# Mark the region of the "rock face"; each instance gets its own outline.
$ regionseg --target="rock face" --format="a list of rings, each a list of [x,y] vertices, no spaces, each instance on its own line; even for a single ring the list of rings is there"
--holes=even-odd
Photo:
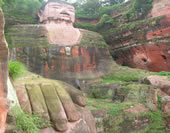
[[[158,1],[160,0],[154,0],[153,5],[153,7],[151,13],[152,17],[163,16],[161,15],[166,15],[170,14],[170,10],[169,9],[170,5],[168,0],[164,0]]]
[[[145,82],[151,84],[156,87],[158,87],[167,94],[170,95],[170,79],[169,81],[168,77],[164,76],[158,76],[154,75],[156,76],[150,76],[144,79]]]
[[[6,41],[4,37],[4,20],[2,11],[0,8],[0,133],[3,133],[5,129],[5,125],[7,112],[8,111],[6,103],[8,102],[5,99],[7,95],[7,85],[8,69],[8,50]]]
[[[81,30],[83,37],[79,45],[71,46],[62,46],[52,45],[48,43],[45,36],[40,36],[46,31],[43,29],[43,25],[37,26],[29,25],[24,26],[14,26],[9,32],[10,36],[8,36],[8,40],[9,44],[12,48],[10,50],[10,60],[18,60],[22,62],[31,69],[30,70],[45,77],[67,81],[72,80],[83,78],[92,78],[100,76],[110,71],[113,63],[112,59],[106,47],[107,47],[101,36],[97,33],[84,30]],[[19,30],[22,32],[15,34],[17,33],[13,31],[17,31]],[[38,32],[36,34],[35,27]]]
[[[170,57],[169,55],[170,51],[169,52],[170,47],[169,44],[164,43],[164,42],[158,45],[154,44],[156,43],[151,42],[150,44],[144,44],[146,45],[132,47],[128,49],[124,48],[126,49],[119,50],[114,52],[113,57],[116,61],[119,64],[125,66],[129,66],[134,68],[138,68],[152,71],[156,72],[163,71],[170,71],[169,67],[170,65],[169,61]]]
[[[135,24],[135,28],[129,29],[130,30],[120,32],[120,36],[117,36],[117,39],[116,39],[109,43],[113,46],[112,50],[113,48],[112,54],[117,63],[123,65],[138,68],[157,72],[160,71],[170,71],[170,53],[169,49],[170,49],[169,43],[170,37],[169,39],[170,31],[170,19],[169,15],[170,13],[169,6],[170,8],[169,1],[167,0],[154,0],[153,3],[153,7],[150,13],[150,18],[146,18],[143,20],[136,22],[129,23],[129,25],[131,24]]]
[[[158,88],[159,88],[159,90],[157,94],[158,94],[158,104],[160,109],[165,115],[169,115],[170,113],[170,81],[168,77],[164,76],[160,76],[152,75],[154,76],[149,76],[144,79],[144,82],[152,85]],[[168,127],[170,125],[169,116],[168,116],[166,117],[165,118],[165,119],[167,123]]]
[[[91,113],[85,106],[86,106],[81,92],[70,85],[61,81],[52,80],[43,78],[37,75],[30,73],[29,73],[24,76],[24,78],[17,79],[14,83],[16,90],[18,95],[22,89],[26,90],[27,91],[22,91],[22,98],[19,94],[18,97],[19,101],[23,110],[30,113],[32,112],[39,115],[41,117],[45,120],[51,121],[53,125],[54,129],[50,128],[51,127],[44,129],[40,130],[40,133],[47,131],[55,132],[55,129],[57,132],[68,133],[96,133],[95,121]],[[26,103],[22,101],[27,98],[27,104],[32,105],[26,108],[25,107]]]

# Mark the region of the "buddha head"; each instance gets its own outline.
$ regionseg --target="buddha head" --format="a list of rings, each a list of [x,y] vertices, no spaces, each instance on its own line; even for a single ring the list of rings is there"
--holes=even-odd
[[[63,22],[72,23],[75,21],[75,14],[74,7],[72,5],[62,1],[52,0],[51,0],[45,4],[40,10],[38,14],[40,21],[40,22],[45,23],[55,22],[55,23],[59,22]]]

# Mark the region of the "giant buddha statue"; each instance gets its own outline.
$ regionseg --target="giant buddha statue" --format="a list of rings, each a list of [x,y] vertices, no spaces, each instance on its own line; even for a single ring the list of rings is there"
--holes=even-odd
[[[40,22],[40,24],[20,25],[16,25],[10,28],[7,33],[7,39],[10,49],[10,53],[9,60],[17,60],[23,62],[28,67],[30,71],[37,74],[27,73],[24,78],[18,79],[13,83],[16,89],[18,98],[22,108],[27,112],[31,113],[33,112],[48,120],[52,121],[54,128],[57,132],[74,133],[80,132],[83,133],[96,133],[95,124],[94,120],[91,114],[85,106],[82,93],[78,90],[66,83],[62,82],[63,81],[68,82],[74,85],[76,80],[94,78],[105,74],[110,71],[113,63],[107,48],[107,46],[101,35],[95,32],[85,30],[72,27],[75,19],[74,7],[68,3],[54,0],[50,0],[41,8],[38,14]],[[48,129],[43,129],[42,132],[46,133]],[[55,81],[59,79],[61,81]]]

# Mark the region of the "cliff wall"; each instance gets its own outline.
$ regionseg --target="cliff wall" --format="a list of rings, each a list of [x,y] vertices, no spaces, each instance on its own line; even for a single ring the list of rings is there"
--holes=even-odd
[[[113,11],[109,15],[113,21],[108,26],[108,23],[103,23],[103,25],[99,27],[98,25],[103,21],[101,20],[96,24],[92,26],[98,26],[97,31],[101,33],[109,46],[110,46],[110,50],[111,54],[114,59],[118,64],[132,67],[137,68],[158,72],[159,71],[170,71],[170,52],[169,48],[170,38],[170,5],[168,0],[147,0],[149,1],[141,0],[133,0],[126,3],[122,4],[118,10]]]

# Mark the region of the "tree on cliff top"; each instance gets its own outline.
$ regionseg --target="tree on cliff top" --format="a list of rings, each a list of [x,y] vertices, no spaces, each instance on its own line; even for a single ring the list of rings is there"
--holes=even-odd
[[[108,12],[105,10],[109,9],[109,11],[112,7],[113,6],[117,4],[118,6],[121,3],[125,2],[123,1],[128,1],[126,0],[77,0],[76,4],[75,2],[74,5],[76,9],[76,16],[78,16],[80,18],[96,18],[96,17],[98,18],[102,16],[103,14],[101,16],[101,10],[103,13],[103,10],[105,15],[105,11]]]
[[[100,0],[78,0],[76,4],[76,7],[79,11],[85,13],[83,14],[91,15],[91,14],[95,15],[98,11],[98,10],[101,6],[101,4]]]
[[[21,13],[25,13],[27,14],[36,12],[39,8],[41,4],[39,1],[40,0],[3,0],[3,9],[6,11],[18,13],[20,12]]]
[[[9,23],[10,25],[13,24],[28,24],[37,23],[38,21],[37,17],[37,13],[39,9],[42,4],[39,0],[0,0],[0,3],[4,12],[4,14],[6,21],[6,25],[7,23],[6,27]]]
[[[119,4],[125,1],[126,0],[102,0],[102,4],[106,5],[110,5]]]

